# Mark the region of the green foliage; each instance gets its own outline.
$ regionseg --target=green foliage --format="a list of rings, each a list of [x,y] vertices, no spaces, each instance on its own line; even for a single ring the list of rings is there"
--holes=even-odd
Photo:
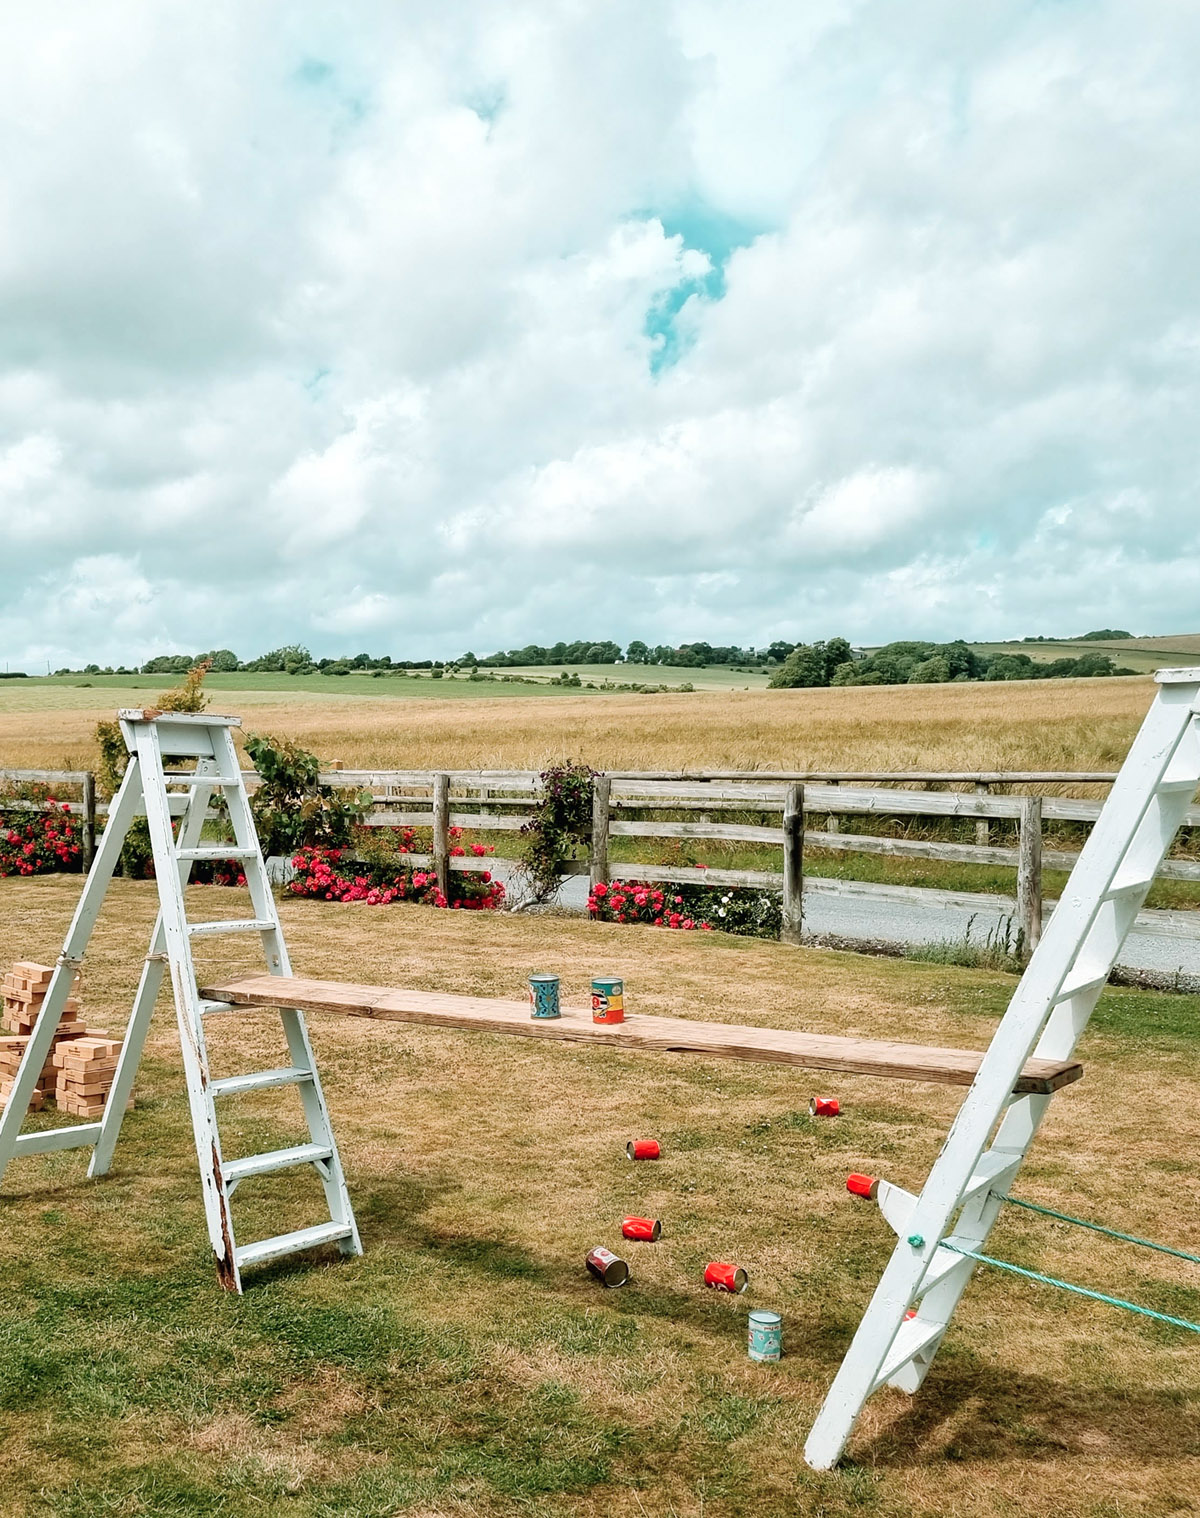
[[[163,712],[196,713],[203,711],[208,706],[208,699],[203,690],[203,682],[211,666],[211,660],[204,659],[188,670],[183,680],[178,687],[160,694],[157,699],[158,708]]]
[[[339,849],[350,842],[353,829],[371,809],[369,795],[348,796],[345,792],[320,783],[320,760],[291,740],[248,734],[243,743],[260,777],[260,784],[251,798],[251,808],[265,855],[289,855],[305,845]]]
[[[1104,641],[1129,639],[1134,636],[1129,631],[1112,629],[1099,629],[1081,635],[1077,641]]]
[[[523,840],[522,861],[533,902],[550,900],[559,887],[563,865],[586,851],[591,836],[593,789],[596,772],[586,765],[566,763],[551,767],[541,774],[542,792],[531,820],[520,829]]]
[[[769,681],[769,688],[795,688],[822,687],[830,685],[837,670],[851,660],[852,651],[847,639],[836,637],[827,641],[796,645],[786,657],[781,667],[773,673]]]

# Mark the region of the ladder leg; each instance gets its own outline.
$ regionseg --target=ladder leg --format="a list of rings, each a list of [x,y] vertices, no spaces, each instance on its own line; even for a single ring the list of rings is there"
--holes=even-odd
[[[138,743],[145,780],[145,801],[159,890],[160,911],[172,982],[208,1232],[220,1284],[229,1291],[241,1292],[227,1191],[223,1176],[219,1133],[209,1085],[211,1079],[168,802],[158,736],[152,724],[147,724],[145,740]]]
[[[331,1221],[348,1229],[348,1234],[337,1242],[342,1255],[361,1255],[362,1245],[318,1071],[305,1019],[300,1009],[286,1008],[279,1011],[292,1065],[311,1071],[311,1080],[298,1088],[311,1140],[328,1148],[331,1155],[318,1170]],[[230,817],[238,847],[255,850],[255,857],[247,862],[246,877],[256,919],[273,922],[273,929],[263,934],[267,963],[272,974],[291,975],[291,967],[278,916],[278,910],[265,869],[245,791],[240,788],[226,796]],[[223,763],[231,768],[237,763],[232,737],[226,731]]]
[[[125,777],[111,805],[109,815],[42,1006],[42,1011],[27,1045],[8,1101],[0,1117],[0,1179],[17,1149],[19,1137],[36,1082],[52,1049],[55,1032],[76,972],[82,960],[131,823],[141,799],[141,773],[136,758],[131,758]],[[81,1133],[80,1146],[90,1141],[91,1127]]]

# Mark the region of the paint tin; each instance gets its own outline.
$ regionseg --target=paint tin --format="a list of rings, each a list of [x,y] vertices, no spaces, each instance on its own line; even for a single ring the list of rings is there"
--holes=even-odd
[[[780,1360],[782,1344],[782,1321],[779,1313],[757,1310],[749,1314],[748,1354],[750,1359],[757,1362],[771,1362]]]
[[[540,974],[531,976],[529,980],[529,994],[531,1006],[531,1016],[536,1019],[549,1019],[561,1017],[559,994],[559,977],[554,975]]]
[[[863,1197],[867,1199],[876,1199],[879,1185],[878,1180],[860,1173],[852,1173],[846,1179],[846,1188],[851,1194]]]
[[[813,1096],[810,1100],[809,1106],[810,1116],[834,1117],[840,1114],[840,1102],[835,1098]]]
[[[748,1274],[743,1268],[731,1263],[719,1262],[711,1262],[706,1267],[704,1273],[704,1282],[709,1287],[737,1294],[744,1292],[748,1285]]]
[[[587,1270],[607,1287],[618,1287],[626,1284],[630,1276],[628,1263],[606,1248],[598,1246],[589,1252],[586,1258]]]
[[[596,977],[591,982],[591,1001],[593,1022],[597,1024],[619,1024],[624,1022],[623,980],[615,977]]]
[[[625,1216],[622,1221],[622,1233],[625,1238],[642,1241],[656,1242],[661,1237],[661,1224],[660,1220],[636,1216]]]
[[[631,1160],[658,1160],[661,1156],[661,1149],[658,1141],[650,1139],[640,1139],[627,1142],[626,1148],[627,1158]]]

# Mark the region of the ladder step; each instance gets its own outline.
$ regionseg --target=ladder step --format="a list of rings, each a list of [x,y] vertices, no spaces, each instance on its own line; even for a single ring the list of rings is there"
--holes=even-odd
[[[283,1067],[274,1069],[253,1072],[211,1081],[209,1089],[214,1097],[240,1094],[248,1092],[311,1082],[313,1078],[313,1071],[297,1067]]]
[[[227,1183],[241,1180],[253,1175],[271,1173],[299,1165],[330,1160],[334,1151],[327,1145],[308,1143],[285,1149],[248,1156],[223,1163],[222,1174]]]
[[[981,1156],[965,1188],[961,1199],[963,1203],[970,1201],[981,1192],[989,1190],[993,1187],[997,1179],[1007,1171],[1017,1169],[1023,1156],[1003,1151],[989,1150]]]
[[[352,1236],[352,1227],[332,1222],[262,1240],[235,1248],[235,1259],[239,1269],[328,1243],[337,1242]]]
[[[1200,786],[1200,779],[1194,776],[1188,776],[1180,779],[1164,779],[1156,788],[1156,794],[1185,794],[1192,796]]]
[[[969,1257],[950,1249],[945,1249],[939,1246],[920,1285],[920,1294],[923,1295],[939,1284],[956,1270],[969,1271],[975,1262]],[[949,1235],[946,1242],[968,1249],[978,1249],[978,1242],[964,1236]]]
[[[254,849],[245,849],[234,846],[207,845],[189,848],[176,849],[175,856],[180,860],[201,861],[220,861],[228,859],[239,860],[252,860],[258,857],[258,851]]]
[[[268,919],[230,920],[188,924],[188,933],[193,936],[208,936],[226,933],[261,932],[275,929],[277,925],[274,921]]]
[[[897,1333],[890,1350],[874,1383],[873,1390],[883,1385],[890,1380],[913,1358],[940,1338],[946,1332],[946,1325],[925,1321],[918,1316],[904,1321]]]
[[[1109,888],[1102,899],[1106,901],[1116,900],[1123,896],[1147,890],[1153,885],[1155,877],[1135,876],[1123,877],[1119,872],[1113,883]]]
[[[1104,986],[1108,981],[1111,969],[1101,970],[1076,964],[1068,974],[1059,992],[1055,998],[1055,1004],[1065,1001],[1075,996]]]
[[[201,998],[198,1003],[199,1010],[202,1016],[220,1012],[230,1012],[235,1009],[230,1002],[221,1001]]]
[[[237,786],[240,782],[239,778],[231,778],[225,775],[199,774],[192,772],[169,772],[164,772],[164,778],[168,784],[194,784],[210,786]]]

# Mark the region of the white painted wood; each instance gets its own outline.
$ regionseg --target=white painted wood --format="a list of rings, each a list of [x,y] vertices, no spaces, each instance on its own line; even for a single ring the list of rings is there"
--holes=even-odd
[[[1150,710],[982,1062],[974,1082],[918,1198],[806,1443],[806,1460],[818,1470],[838,1461],[868,1396],[885,1382],[912,1392],[920,1386],[975,1264],[948,1268],[940,1244],[957,1216],[956,1235],[977,1250],[985,1242],[1001,1203],[997,1191],[979,1180],[992,1166],[1007,1186],[1026,1154],[1051,1098],[1038,1094],[1011,1099],[1015,1074],[1030,1056],[1068,1060],[1099,996],[1101,969],[1106,975],[1137,917],[1149,879],[1184,818],[1200,778],[1200,740],[1195,712],[1200,703],[1200,668],[1189,679],[1166,682]],[[1113,896],[1113,882],[1128,878],[1131,860],[1137,880]],[[905,1316],[920,1299],[918,1316]]]

